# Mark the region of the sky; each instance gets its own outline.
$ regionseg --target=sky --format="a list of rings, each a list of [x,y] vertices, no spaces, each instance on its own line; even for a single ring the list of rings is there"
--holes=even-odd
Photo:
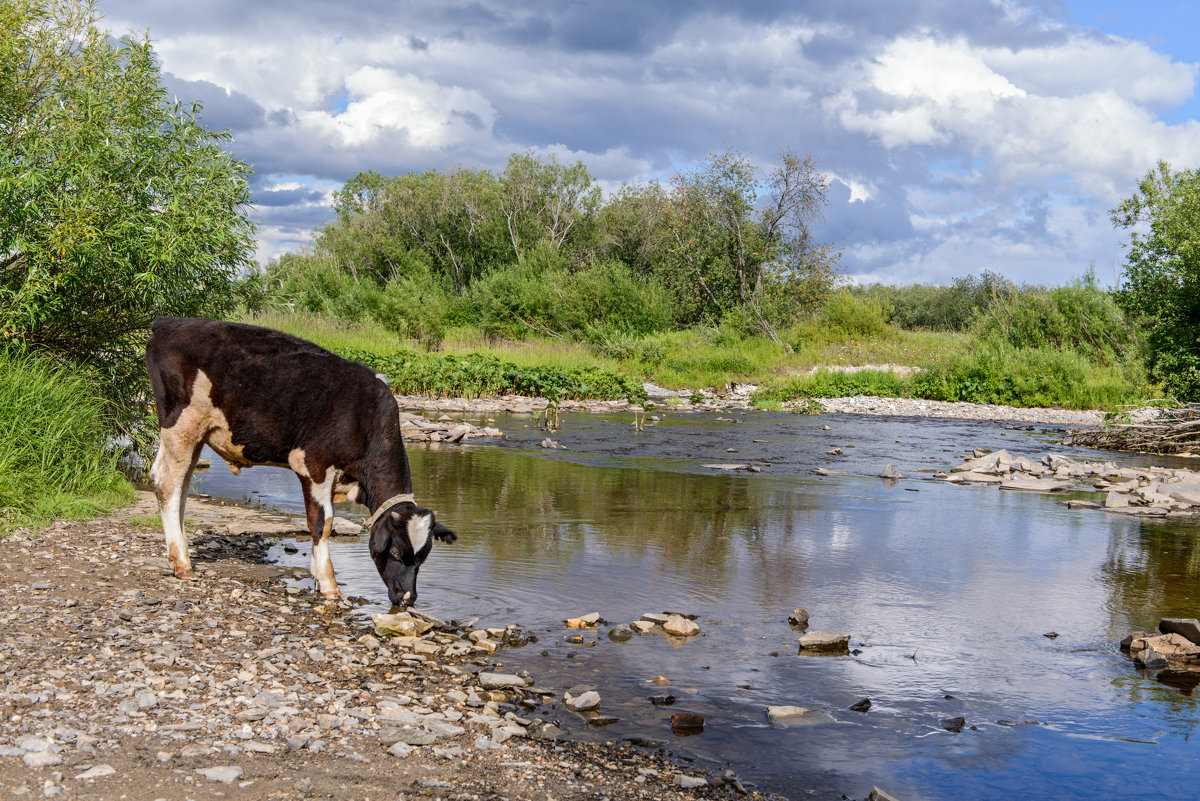
[[[785,149],[812,156],[830,182],[829,203],[814,233],[842,248],[842,269],[851,281],[942,284],[989,269],[1019,283],[1062,284],[1093,270],[1105,285],[1119,280],[1127,232],[1114,230],[1108,211],[1135,191],[1137,180],[1162,159],[1176,169],[1200,168],[1200,2],[1079,0],[746,0],[738,3],[709,0],[343,0],[205,0],[97,0],[103,26],[116,35],[148,33],[161,60],[164,84],[179,98],[204,102],[207,127],[232,131],[231,152],[254,168],[252,215],[259,225],[258,261],[309,246],[314,229],[331,218],[329,199],[347,178],[367,169],[388,175],[461,166],[501,170],[511,153],[526,152],[584,163],[605,191],[695,168],[709,153],[735,149],[767,169]]]

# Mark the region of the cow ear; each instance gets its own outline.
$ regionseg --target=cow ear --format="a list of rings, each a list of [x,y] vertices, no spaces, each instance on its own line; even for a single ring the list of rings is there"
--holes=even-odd
[[[381,559],[385,559],[390,543],[390,538],[386,526],[377,525],[372,528],[370,533],[369,546],[370,553],[373,559],[379,564]]]
[[[431,533],[433,537],[443,542],[452,543],[457,540],[457,535],[451,530],[439,523],[435,523]]]

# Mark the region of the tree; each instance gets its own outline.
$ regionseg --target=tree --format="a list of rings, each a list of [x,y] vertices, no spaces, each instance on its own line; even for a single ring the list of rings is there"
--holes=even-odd
[[[0,0],[0,340],[96,370],[128,426],[142,413],[128,404],[145,386],[139,354],[151,321],[158,315],[221,315],[236,306],[235,278],[251,258],[254,228],[245,213],[249,201],[249,168],[222,149],[230,134],[209,131],[200,123],[200,105],[168,99],[149,40],[135,37],[113,42],[97,25],[99,19],[92,0]]]
[[[1181,400],[1200,401],[1200,170],[1174,171],[1162,160],[1139,181],[1138,190],[1110,212],[1113,224],[1130,232],[1123,280],[1115,296],[1125,312],[1140,321],[1146,332],[1150,375]]]
[[[671,242],[669,262],[672,282],[692,305],[696,321],[719,316],[737,307],[750,310],[760,331],[778,341],[774,328],[764,312],[764,296],[768,283],[795,288],[817,275],[828,285],[837,259],[830,246],[813,243],[809,224],[818,218],[827,198],[827,182],[811,159],[786,150],[764,180],[748,158],[733,150],[710,155],[700,169],[675,176],[664,215]]]

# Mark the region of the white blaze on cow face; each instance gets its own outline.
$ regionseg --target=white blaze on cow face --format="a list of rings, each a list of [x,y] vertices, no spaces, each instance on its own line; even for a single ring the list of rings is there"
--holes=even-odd
[[[420,553],[427,543],[429,539],[430,532],[432,525],[432,515],[426,514],[415,516],[408,521],[408,533],[409,541],[415,556]]]

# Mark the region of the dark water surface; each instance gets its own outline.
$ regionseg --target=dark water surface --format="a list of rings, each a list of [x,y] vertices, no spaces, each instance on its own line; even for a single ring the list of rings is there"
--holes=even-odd
[[[855,416],[673,414],[640,434],[631,430],[629,415],[563,415],[559,451],[536,446],[547,435],[514,418],[498,419],[510,438],[498,444],[409,449],[418,499],[461,536],[453,546],[437,546],[420,574],[420,605],[432,613],[487,625],[519,624],[541,641],[500,654],[506,669],[529,669],[543,686],[595,685],[616,724],[593,730],[563,708],[545,710],[581,737],[610,740],[633,735],[663,739],[669,751],[704,768],[732,767],[748,783],[795,798],[864,798],[875,784],[903,799],[1193,799],[1200,784],[1196,698],[1137,672],[1115,647],[1121,635],[1169,616],[1200,617],[1200,527],[1185,521],[1143,521],[1097,512],[1067,511],[1061,497],[945,485],[917,471],[922,467],[950,468],[969,448],[1007,448],[1016,456],[1058,452],[1093,460],[1106,455],[1052,445],[1052,434],[1007,430],[1001,424]],[[613,644],[600,632],[584,633],[584,644],[567,643],[562,619],[594,611],[615,624],[665,610],[694,613],[704,635],[678,647],[653,635]],[[259,467],[232,478],[217,461],[195,480],[198,491],[299,509],[298,481],[287,471]],[[332,556],[344,591],[387,605],[363,538],[336,542]],[[812,629],[849,632],[857,655],[836,658],[800,656],[786,615],[798,605],[809,609]],[[824,709],[823,723],[784,730],[767,724],[767,705],[790,704]],[[674,738],[668,719],[677,710],[705,716],[703,734]],[[716,462],[761,464],[761,473],[720,473],[702,465]],[[907,476],[891,487],[874,476],[890,462]],[[968,722],[961,733],[945,732],[939,721],[959,715]],[[671,707],[652,706],[647,697],[668,692],[678,699]],[[848,708],[865,696],[873,703],[865,714]],[[817,465],[851,474],[817,477]],[[647,681],[658,674],[672,681],[665,689]],[[307,564],[307,543],[302,543],[296,564]],[[1107,455],[1127,465],[1137,457]]]

